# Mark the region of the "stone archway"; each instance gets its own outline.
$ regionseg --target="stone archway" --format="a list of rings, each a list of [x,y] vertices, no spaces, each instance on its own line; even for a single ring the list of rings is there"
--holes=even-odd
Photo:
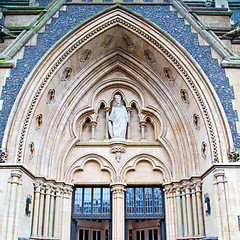
[[[167,218],[167,230],[169,239],[175,239],[177,235],[181,237],[188,236],[204,235],[204,229],[192,229],[193,215],[200,225],[203,225],[201,212],[202,208],[201,204],[200,175],[214,162],[223,162],[228,149],[232,142],[222,109],[206,76],[189,54],[165,32],[146,22],[140,18],[120,7],[116,7],[102,13],[93,20],[81,25],[70,32],[46,54],[29,76],[20,93],[7,127],[3,143],[9,152],[8,162],[20,164],[32,172],[32,180],[35,184],[35,195],[33,225],[33,235],[44,236],[50,226],[55,226],[53,236],[68,240],[70,232],[71,187],[75,184],[83,184],[91,169],[99,167],[97,179],[89,184],[101,184],[102,175],[105,183],[113,187],[113,209],[124,209],[124,188],[130,179],[130,183],[137,184],[133,181],[140,175],[131,174],[126,177],[127,169],[143,174],[142,169],[147,168],[145,182],[149,174],[156,173],[156,179],[145,184],[153,184],[157,181],[166,188],[168,205]],[[120,93],[131,119],[128,129],[127,140],[122,142],[112,142],[107,132],[106,121],[115,92]],[[188,217],[184,212],[183,217],[185,222],[178,221],[170,208],[180,211],[185,202],[190,213],[190,194],[192,199],[198,197],[198,219],[194,206]],[[119,215],[113,214],[113,239],[123,239],[124,225],[123,226],[124,211]],[[61,223],[55,222],[51,202],[57,206],[54,213],[65,217]],[[43,220],[43,209],[51,209],[51,217]],[[173,189],[180,195],[173,195],[180,208],[176,208],[172,193]],[[95,164],[84,170],[85,162],[91,162]],[[45,198],[45,206],[41,205],[41,199]],[[68,207],[65,212],[62,210],[65,203]],[[83,178],[83,171],[88,172]],[[78,176],[73,174],[76,169]],[[198,190],[191,190],[192,186]]]

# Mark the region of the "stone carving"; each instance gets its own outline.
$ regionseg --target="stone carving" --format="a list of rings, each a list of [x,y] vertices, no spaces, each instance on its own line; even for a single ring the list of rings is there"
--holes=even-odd
[[[32,141],[29,145],[29,149],[30,153],[29,160],[31,160],[33,158],[35,150],[34,144]]]
[[[109,131],[110,135],[112,139],[125,140],[126,134],[127,123],[129,122],[129,116],[127,112],[126,107],[121,104],[121,96],[117,94],[114,98],[115,98],[116,103],[112,108],[112,110],[108,119],[109,125],[108,123]]]
[[[6,150],[0,149],[0,163],[5,163],[7,160],[7,150],[5,149]]]
[[[166,77],[169,81],[174,81],[174,77],[172,71],[169,67],[165,67],[163,70]]]
[[[66,67],[63,72],[61,79],[63,81],[67,81],[69,79],[72,72],[72,68],[70,67]]]
[[[3,43],[4,41],[4,39],[11,38],[16,38],[16,35],[15,35],[8,30],[4,25],[0,24],[0,43]]]
[[[189,103],[189,98],[188,93],[186,89],[182,89],[180,90],[181,98],[185,103]]]
[[[113,39],[113,36],[109,34],[107,34],[104,39],[102,43],[101,42],[101,46],[105,48],[109,46],[111,43]]]
[[[240,149],[229,149],[228,154],[229,162],[238,162],[240,159]]]
[[[42,124],[42,114],[38,114],[40,115],[37,115],[36,119],[37,125],[36,130],[40,129],[40,128]]]
[[[84,62],[88,61],[91,55],[92,51],[88,49],[85,49],[82,53],[80,58],[80,62]]]
[[[201,151],[202,156],[205,160],[206,159],[206,155],[207,145],[205,142],[202,142]]]
[[[121,160],[121,153],[125,153],[126,151],[124,147],[112,147],[112,153],[115,153],[115,158],[117,162],[120,162]]]
[[[47,104],[49,104],[53,102],[55,97],[55,90],[54,89],[50,89],[48,93],[48,97]]]
[[[195,114],[193,116],[193,121],[194,125],[198,131],[199,129],[200,131],[200,119],[199,115]]]
[[[145,56],[147,60],[151,63],[155,62],[156,60],[156,58],[155,58],[153,53],[148,49],[149,50],[145,50],[144,53]]]
[[[232,26],[232,27],[231,31],[228,32],[223,35],[223,37],[225,37],[229,39],[235,39],[239,37],[240,35],[240,22],[237,23]]]
[[[129,36],[125,35],[124,35],[122,39],[123,39],[123,41],[128,48],[133,48],[135,46],[132,40]]]

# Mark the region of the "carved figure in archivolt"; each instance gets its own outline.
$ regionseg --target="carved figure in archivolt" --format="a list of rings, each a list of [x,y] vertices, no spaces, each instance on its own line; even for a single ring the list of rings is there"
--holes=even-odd
[[[112,110],[108,119],[109,125],[108,123],[109,128],[109,132],[112,139],[125,139],[126,135],[127,124],[129,121],[129,116],[127,112],[126,107],[121,104],[121,95],[116,94],[114,97],[116,102],[116,103],[112,108]]]

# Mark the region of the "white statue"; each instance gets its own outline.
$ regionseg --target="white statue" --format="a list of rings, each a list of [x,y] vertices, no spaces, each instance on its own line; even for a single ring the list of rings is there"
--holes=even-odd
[[[114,96],[116,103],[117,104],[112,107],[112,110],[108,119],[109,124],[109,132],[112,139],[125,139],[126,135],[127,124],[129,121],[129,116],[127,112],[126,107],[121,104],[121,96],[119,95],[116,95]]]

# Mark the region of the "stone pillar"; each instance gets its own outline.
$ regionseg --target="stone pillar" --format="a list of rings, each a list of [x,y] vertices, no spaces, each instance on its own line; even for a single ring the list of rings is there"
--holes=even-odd
[[[165,210],[166,218],[165,216],[166,222],[166,234],[169,240],[170,238],[171,240],[172,235],[170,220],[171,216],[170,215],[170,207],[171,209],[169,196],[170,192],[170,187],[169,185],[165,185],[164,188],[165,205]]]
[[[201,181],[198,181],[196,185],[196,200],[197,204],[198,220],[199,232],[200,236],[204,236],[205,232],[204,228],[203,213],[202,201],[201,186],[202,185]]]
[[[71,209],[72,203],[72,186],[67,186],[66,204],[66,216],[65,214],[66,218],[66,223],[65,228],[66,226],[65,234],[65,238],[63,239],[68,240],[70,239],[71,229],[71,216],[72,210],[71,212],[72,207]]]
[[[105,107],[104,110],[106,114],[106,119],[105,134],[105,140],[109,140],[108,129],[108,121],[109,117],[110,107]]]
[[[111,188],[112,194],[112,240],[123,240],[125,236],[125,228],[124,209],[124,195],[126,184],[121,182],[111,183],[112,190]]]
[[[91,141],[95,141],[95,130],[97,123],[96,121],[92,121],[90,122],[91,128]]]
[[[141,141],[145,141],[145,134],[146,122],[144,121],[140,121],[139,125],[140,123],[141,133]]]
[[[40,198],[40,193],[41,185],[42,183],[38,181],[37,180],[34,184],[35,191],[34,192],[34,198],[33,213],[33,217],[32,232],[32,236],[37,236],[38,221],[39,215]]]
[[[186,196],[187,210],[187,214],[188,230],[188,234],[189,236],[193,236],[193,222],[192,213],[191,198],[190,193],[191,195],[191,189],[190,185],[186,185]]]
[[[12,170],[11,173],[11,177],[10,184],[11,182],[10,196],[10,200],[7,225],[6,239],[9,240],[13,240],[14,238],[15,221],[16,217],[17,206],[17,202],[16,200],[18,196],[18,190],[19,186],[21,183],[20,181],[22,176],[22,172],[18,170]]]
[[[50,198],[51,186],[50,184],[46,184],[45,187],[46,190],[45,195],[44,213],[43,231],[43,236],[48,236],[49,221],[49,217],[50,203]]]
[[[53,235],[53,224],[54,212],[55,198],[54,196],[55,190],[54,186],[51,186],[50,197],[50,210],[49,223],[49,227],[48,232],[49,230],[49,236],[52,237]]]
[[[197,236],[199,234],[198,227],[199,224],[198,223],[197,206],[196,199],[196,186],[194,184],[190,187],[193,187],[191,188],[192,194],[192,203],[193,217],[194,235]]]
[[[183,218],[184,232],[184,236],[188,236],[188,229],[187,214],[187,205],[186,200],[185,185],[182,189],[182,202]]]
[[[59,227],[61,216],[60,218],[61,208],[60,210],[61,202],[61,193],[62,189],[61,186],[57,186],[56,190],[55,207],[54,225],[54,237],[56,238],[60,236],[59,231]]]
[[[181,195],[181,190],[179,186],[176,189],[176,203],[177,207],[176,205],[177,211],[177,219],[178,233],[178,237],[182,237],[183,235],[183,225],[182,218],[183,220],[182,214],[182,210]]]
[[[221,229],[220,227],[222,238],[224,240],[228,240],[230,239],[229,226],[228,212],[226,199],[225,184],[225,178],[224,180],[225,174],[223,169],[218,169],[213,172],[216,181],[218,196],[218,202],[220,211]],[[221,240],[221,238],[219,239]]]
[[[66,187],[64,187],[62,192],[62,196],[61,211],[62,216],[61,217],[61,234],[60,238],[63,240],[65,240],[66,232],[66,223],[67,225],[66,216],[66,212],[67,208],[66,210],[67,204],[67,191]]]
[[[175,224],[175,216],[174,212],[175,208],[174,201],[174,193],[173,188],[171,188],[169,194],[170,210],[170,216],[171,236],[172,238],[169,239],[175,240],[176,239]]]
[[[37,235],[40,236],[42,236],[43,222],[43,218],[44,202],[44,195],[45,189],[43,184],[41,185],[40,194],[40,203],[39,212],[38,227]]]
[[[127,127],[127,140],[131,140],[131,133],[130,124],[130,120],[128,124]],[[130,107],[128,107],[126,108],[129,116],[129,121],[130,119],[130,114],[131,116],[132,108]]]

